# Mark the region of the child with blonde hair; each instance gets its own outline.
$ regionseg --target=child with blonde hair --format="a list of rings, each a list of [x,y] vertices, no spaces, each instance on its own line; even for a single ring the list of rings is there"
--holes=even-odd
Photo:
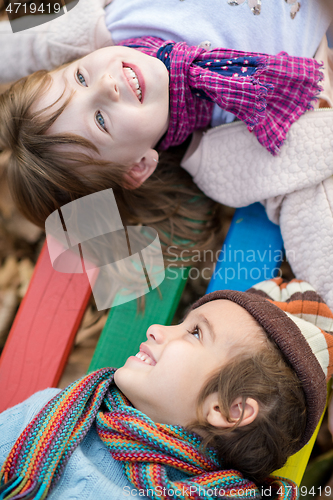
[[[75,198],[110,187],[114,189],[120,211],[126,223],[159,224],[160,234],[172,233],[189,241],[192,237],[188,222],[197,206],[191,193],[176,178],[183,175],[167,161],[157,169],[158,151],[183,141],[194,131],[194,139],[182,164],[202,190],[217,201],[234,206],[241,206],[257,200],[264,203],[272,220],[280,223],[287,252],[297,254],[291,264],[296,275],[313,283],[333,309],[331,280],[333,264],[329,250],[333,239],[330,198],[332,166],[329,141],[324,135],[330,130],[330,117],[323,118],[319,134],[318,121],[308,112],[295,122],[305,110],[310,109],[318,92],[319,66],[314,60],[298,58],[313,56],[330,21],[323,2],[306,2],[299,11],[290,16],[290,6],[282,1],[268,7],[263,6],[260,14],[254,17],[246,2],[236,7],[219,2],[210,4],[217,14],[207,18],[204,11],[208,6],[171,3],[168,14],[176,13],[170,33],[176,43],[158,42],[149,36],[167,39],[165,20],[158,29],[157,17],[161,12],[161,3],[147,1],[135,8],[133,0],[122,2],[115,0],[103,11],[99,2],[88,3],[82,0],[67,16],[68,28],[78,29],[87,13],[94,13],[92,27],[84,35],[85,42],[109,44],[113,42],[129,44],[139,50],[154,56],[147,88],[147,99],[152,96],[151,114],[141,116],[137,111],[146,109],[142,79],[125,58],[122,63],[124,77],[132,90],[133,108],[126,108],[112,121],[111,113],[101,113],[101,99],[93,112],[90,107],[98,93],[114,105],[120,94],[115,79],[104,64],[104,95],[73,62],[50,75],[59,82],[53,86],[47,74],[36,74],[29,80],[20,81],[2,100],[3,121],[0,131],[1,148],[13,151],[7,174],[16,203],[28,218],[41,225],[53,210]],[[24,39],[35,68],[54,66],[55,60],[65,62],[73,55],[80,55],[88,49],[69,33],[57,29],[62,21],[56,19],[45,28],[21,35],[16,50],[22,59],[16,70],[27,74]],[[196,129],[230,120],[231,111],[247,124],[233,124],[227,133],[217,128],[208,132],[201,141]],[[258,45],[273,54],[287,49],[295,57],[240,54],[239,50],[258,50]],[[233,47],[222,53],[192,46],[203,40],[204,32],[215,46]],[[83,59],[83,64],[93,61],[92,70],[96,78],[100,54],[107,59],[111,47]],[[272,153],[278,152],[290,126],[287,142],[275,159],[254,141],[254,135]],[[4,59],[11,69],[9,39],[4,33]],[[267,36],[263,26],[271,26],[274,34],[288,32],[288,37]],[[187,12],[198,30],[187,29],[183,21]],[[240,20],[237,30],[225,27],[225,19]],[[75,25],[75,17],[68,18],[74,11],[86,14]],[[86,94],[92,100],[81,106],[77,103]],[[146,38],[123,42],[134,33]],[[306,138],[317,133],[318,137],[314,145]],[[323,265],[318,267],[315,257],[320,255]],[[191,47],[187,47],[178,40],[188,39]],[[92,125],[85,127],[88,111]],[[67,88],[59,77],[66,74]],[[170,115],[165,97],[170,97]],[[317,161],[319,148],[322,148],[318,168]],[[221,16],[227,13],[221,30]],[[52,47],[52,61],[46,57]],[[166,83],[170,76],[170,96]],[[140,12],[136,26],[133,17]],[[129,134],[133,147],[127,147]],[[142,16],[147,16],[147,25],[143,24]],[[196,220],[204,218],[196,211]],[[50,107],[43,115],[42,106]],[[288,141],[295,136],[291,149]],[[323,101],[331,102],[323,93]],[[246,127],[254,130],[250,135]]]
[[[158,160],[158,152],[183,143],[196,130],[207,127],[212,118],[214,103],[242,120],[266,149],[273,154],[278,153],[290,127],[305,111],[311,108],[320,90],[320,65],[313,59],[291,57],[284,53],[273,56],[223,49],[208,50],[151,37],[124,40],[121,46],[103,48],[50,73],[42,72],[20,80],[0,97],[0,113],[4,118],[0,130],[0,147],[12,150],[8,173],[8,179],[16,201],[29,218],[41,224],[45,221],[45,213],[55,204],[75,196],[81,184],[91,184],[94,180],[102,177],[120,188],[137,189],[154,173]],[[38,196],[38,202],[34,205],[30,199]]]
[[[318,91],[319,66],[311,60],[297,59],[300,66],[296,69],[293,57],[252,55],[230,50],[209,52],[196,47],[188,48],[181,44],[168,44],[170,66],[165,66],[166,59],[146,58],[136,50],[134,62],[128,48],[110,47],[89,55],[82,60],[82,65],[91,64],[91,78],[77,67],[74,74],[69,74],[78,63],[72,63],[48,75],[41,73],[20,81],[0,99],[2,121],[0,129],[0,147],[12,153],[5,173],[17,205],[28,218],[38,225],[43,225],[49,214],[60,206],[82,196],[107,188],[113,187],[121,215],[126,224],[142,223],[156,226],[165,242],[167,233],[202,246],[216,226],[218,217],[202,233],[190,231],[194,228],[191,213],[194,206],[191,202],[198,193],[183,173],[173,168],[170,160],[163,156],[157,170],[158,150],[184,142],[191,132],[209,124],[217,105],[235,113],[248,124],[263,144],[272,152],[276,152],[284,139],[287,128],[311,103]],[[210,210],[207,203],[197,201],[195,220],[208,221],[216,210]],[[139,85],[140,78],[143,88],[147,82],[145,96],[142,88],[122,94],[130,98],[128,102],[119,100],[119,86],[123,90]],[[192,65],[186,63],[179,74],[176,69],[180,54],[185,59],[200,59]],[[196,83],[180,88],[176,80],[184,78],[189,80],[198,77]],[[122,72],[115,70],[115,62],[108,66],[107,59],[113,55],[123,68]],[[49,23],[49,40],[57,35],[55,20]],[[33,47],[33,54],[46,45],[36,36]],[[212,62],[223,56],[225,63],[211,72]],[[140,76],[132,69],[134,65],[139,73],[141,63],[144,69]],[[287,75],[289,85],[280,84]],[[169,74],[171,106],[169,115]],[[8,44],[4,38],[5,57]],[[105,76],[100,80],[96,77],[103,72]],[[124,79],[129,82],[129,88],[123,85]],[[23,39],[31,40],[28,32]],[[280,113],[278,103],[285,109]],[[108,8],[113,9],[117,5],[112,3]],[[49,108],[42,114],[42,107]]]
[[[268,490],[271,498],[296,498],[297,487],[287,479],[267,477],[309,440],[320,418],[326,399],[326,380],[332,374],[332,313],[309,284],[295,280],[287,284],[276,278],[257,285],[247,292],[219,291],[203,296],[190,309],[181,323],[173,326],[151,325],[147,331],[147,341],[141,344],[140,351],[117,370],[104,368],[75,382],[61,392],[49,389],[33,396],[25,402],[0,415],[0,460],[3,464],[0,474],[0,493],[3,500],[89,498],[118,499],[128,496],[170,499],[179,498],[261,497]]]

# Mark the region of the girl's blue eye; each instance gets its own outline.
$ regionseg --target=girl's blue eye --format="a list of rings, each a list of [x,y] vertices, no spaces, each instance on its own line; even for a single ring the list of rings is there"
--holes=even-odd
[[[79,70],[78,70],[76,74],[78,82],[82,85],[85,86],[87,86],[84,76],[81,74]]]
[[[105,122],[103,117],[101,113],[98,111],[96,115],[96,120],[99,126],[101,126],[105,131],[106,129]]]

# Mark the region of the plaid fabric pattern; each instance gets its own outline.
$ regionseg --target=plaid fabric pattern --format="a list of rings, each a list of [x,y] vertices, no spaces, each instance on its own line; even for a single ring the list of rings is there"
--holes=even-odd
[[[160,150],[164,150],[173,145],[181,144],[194,130],[205,128],[211,120],[213,103],[230,112],[247,124],[249,130],[254,132],[259,142],[274,155],[278,153],[290,127],[306,110],[312,109],[312,102],[322,89],[319,83],[323,77],[320,69],[321,65],[312,59],[293,57],[283,52],[275,56],[219,48],[208,51],[202,48],[188,46],[183,42],[164,41],[154,37],[143,37],[124,40],[121,44],[141,51],[151,56],[159,58],[166,66],[170,75],[170,124],[167,132],[159,145]]]

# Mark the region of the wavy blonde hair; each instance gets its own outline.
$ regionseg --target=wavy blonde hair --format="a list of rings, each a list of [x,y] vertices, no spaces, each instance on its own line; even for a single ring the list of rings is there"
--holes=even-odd
[[[178,165],[185,148],[175,148],[171,151],[161,154],[160,162],[155,172],[136,190],[125,189],[123,182],[124,166],[94,159],[90,153],[98,151],[95,145],[86,139],[69,132],[65,134],[47,134],[48,130],[65,108],[70,98],[55,111],[51,112],[49,108],[36,112],[32,111],[33,106],[48,88],[51,82],[50,74],[45,71],[40,71],[19,80],[0,96],[0,149],[6,157],[5,175],[13,198],[19,210],[32,222],[43,228],[46,219],[53,211],[78,198],[109,188],[113,189],[117,203],[124,225],[144,224],[154,228],[158,231],[165,254],[169,244],[177,245],[179,249],[188,248],[190,252],[201,250],[214,246],[214,242],[221,239],[221,225],[222,209],[220,205],[206,197],[193,182],[191,177]],[[83,152],[77,153],[79,145]],[[71,152],[71,145],[75,146]]]

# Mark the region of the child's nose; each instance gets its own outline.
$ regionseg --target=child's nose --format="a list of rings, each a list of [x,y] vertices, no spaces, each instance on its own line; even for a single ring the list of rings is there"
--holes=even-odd
[[[107,97],[114,101],[118,101],[119,99],[119,88],[116,81],[112,76],[107,73],[100,79],[100,84]]]
[[[167,326],[156,324],[154,324],[149,327],[147,331],[147,339],[149,340],[150,339],[154,341],[159,344],[162,344],[169,341],[174,339],[179,336],[179,333],[176,326]]]
[[[169,327],[163,326],[164,325],[154,324],[149,327],[147,331],[147,339],[150,340],[150,339],[154,341],[159,344],[161,344],[165,342],[167,335],[166,329]]]

